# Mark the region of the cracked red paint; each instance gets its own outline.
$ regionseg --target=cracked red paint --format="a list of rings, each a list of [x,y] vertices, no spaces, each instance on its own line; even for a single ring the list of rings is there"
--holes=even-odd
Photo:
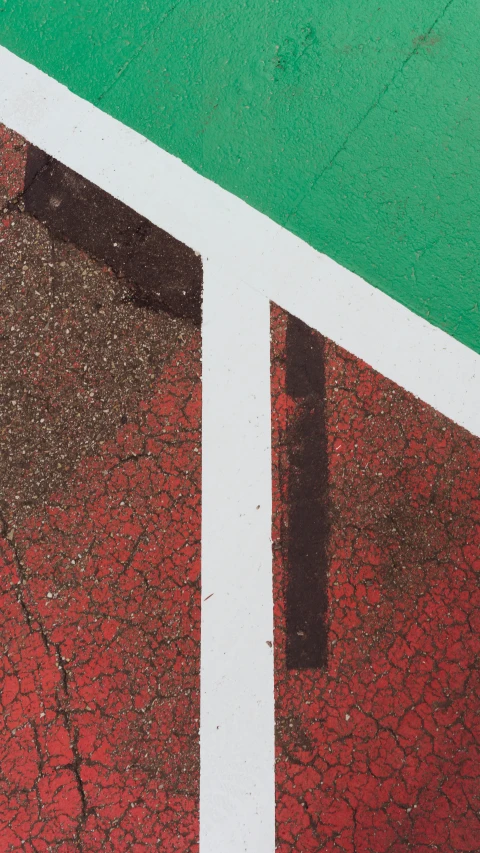
[[[68,490],[53,497],[45,507],[27,520],[10,543],[9,534],[1,540],[3,721],[0,739],[0,851],[104,851],[112,853],[149,850],[195,851],[198,837],[199,567],[200,454],[199,441],[200,396],[198,337],[178,352],[157,384],[156,394],[142,405],[137,418],[120,429],[116,440],[107,444],[101,457],[84,460]]]
[[[277,842],[279,853],[407,853],[476,851],[480,849],[478,723],[479,596],[475,578],[480,568],[480,442],[330,342],[325,347],[330,490],[329,661],[325,671],[286,671],[285,661],[282,542],[286,521],[285,505],[287,478],[284,433],[288,420],[295,417],[294,403],[285,395],[284,374],[285,314],[273,307],[272,372],[273,403],[275,648],[277,755]]]
[[[112,422],[111,440],[104,442],[97,455],[83,456],[70,479],[22,519],[9,507],[0,529],[0,620],[1,632],[0,681],[0,853],[139,853],[161,848],[166,853],[193,853],[198,849],[200,560],[200,334],[191,330],[175,345],[174,354],[159,371],[151,392],[138,406],[129,405],[118,432]],[[26,155],[22,139],[0,127],[0,192],[7,203],[22,190]],[[41,378],[59,405],[63,402],[63,386],[46,362]],[[67,386],[83,391],[74,357],[63,378]],[[31,382],[40,381],[33,366]]]

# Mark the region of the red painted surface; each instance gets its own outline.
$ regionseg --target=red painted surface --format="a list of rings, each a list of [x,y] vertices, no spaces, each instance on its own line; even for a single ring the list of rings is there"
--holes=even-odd
[[[196,332],[161,372],[153,394],[138,407],[97,456],[83,459],[66,489],[52,496],[12,534],[4,528],[0,543],[0,853],[146,853],[158,848],[166,853],[194,851],[198,848],[200,559],[200,419],[201,415],[200,334]],[[4,197],[11,198],[22,189],[25,154],[21,141],[8,131],[0,135],[0,172]],[[57,383],[55,371],[49,373],[47,357],[41,375],[32,364],[34,381]],[[71,370],[63,379],[81,390],[73,352]],[[61,403],[62,387],[55,386]]]
[[[279,853],[407,853],[480,851],[480,787],[478,667],[480,615],[477,576],[480,566],[480,442],[328,341],[326,351],[327,417],[331,513],[329,599],[329,662],[325,671],[285,671],[282,539],[285,535],[287,464],[283,431],[296,412],[284,389],[285,315],[273,308],[273,339],[274,551],[277,760],[277,840]]]
[[[28,519],[16,536],[17,557],[7,539],[1,539],[2,709],[0,744],[0,851],[63,851],[107,851],[191,851],[196,849],[198,814],[199,625],[200,424],[199,341],[188,350],[181,350],[160,379],[155,395],[143,404],[136,418],[122,428],[100,457],[84,461],[67,492],[53,496],[44,510]]]

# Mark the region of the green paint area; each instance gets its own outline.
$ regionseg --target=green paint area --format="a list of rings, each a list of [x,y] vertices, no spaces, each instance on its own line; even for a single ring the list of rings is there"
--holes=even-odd
[[[141,0],[132,4],[131,0],[0,0],[0,42],[95,104],[181,158],[198,171],[239,196],[430,321],[480,353],[480,267],[476,262],[480,239],[480,108],[480,34],[476,6],[466,0],[322,0],[236,0]]]

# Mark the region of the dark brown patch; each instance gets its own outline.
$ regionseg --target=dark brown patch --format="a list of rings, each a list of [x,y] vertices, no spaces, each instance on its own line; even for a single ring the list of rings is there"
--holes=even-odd
[[[24,190],[24,194],[29,189],[34,181],[39,175],[43,171],[51,164],[53,159],[43,151],[30,144],[27,143],[27,154],[25,167]]]
[[[317,668],[325,665],[327,653],[327,636],[326,617],[328,604],[327,585],[328,562],[327,557],[328,517],[328,463],[325,418],[325,392],[324,343],[321,337],[298,319],[290,316],[288,320],[286,346],[286,392],[295,402],[295,412],[287,427],[287,438],[289,473],[288,496],[288,542],[286,606],[286,664],[289,669]]]
[[[429,512],[429,507],[412,503],[408,496],[399,498],[393,505],[387,504],[383,495],[379,495],[376,504],[366,505],[365,531],[371,531],[373,541],[382,548],[384,559],[379,571],[385,583],[390,590],[402,594],[416,581],[421,573],[420,568],[432,561],[439,561],[439,552],[445,544],[438,532],[435,516]]]
[[[53,234],[72,243],[125,278],[137,303],[151,309],[162,310],[199,324],[201,320],[202,276],[201,258],[192,250],[101,189],[33,146],[29,146],[27,162],[24,201],[26,211],[46,225]]]
[[[34,507],[68,482],[81,458],[97,454],[102,442],[112,437],[122,425],[129,430],[129,415],[153,390],[166,362],[194,331],[190,323],[133,305],[125,282],[118,280],[112,272],[72,245],[53,237],[44,225],[17,210],[0,235],[0,356],[2,367],[0,378],[0,505],[10,526],[18,524]]]

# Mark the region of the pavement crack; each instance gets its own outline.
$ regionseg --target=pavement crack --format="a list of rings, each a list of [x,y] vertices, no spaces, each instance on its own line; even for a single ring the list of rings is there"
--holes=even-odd
[[[39,616],[32,613],[26,600],[24,592],[27,584],[27,571],[24,565],[15,540],[13,532],[8,530],[8,526],[4,515],[0,511],[0,522],[2,530],[2,536],[8,541],[14,560],[17,570],[18,578],[18,582],[15,586],[15,591],[16,597],[24,616],[25,621],[30,631],[35,632],[36,629],[40,635],[46,651],[50,654],[50,646],[47,634]]]
[[[123,574],[130,567],[146,534],[146,530],[142,530],[134,543],[131,551],[123,567]]]
[[[154,27],[145,40],[128,60],[124,64],[113,81],[101,92],[97,99],[97,103],[100,103],[111,91],[116,85],[131,65],[138,57],[142,53],[145,48],[151,41],[168,18],[176,9],[183,0],[177,0],[165,13],[158,25]]]
[[[69,737],[73,760],[70,766],[75,778],[76,784],[80,799],[81,809],[78,820],[75,836],[75,840],[79,853],[83,850],[82,834],[86,820],[88,816],[88,806],[87,799],[81,774],[82,760],[78,747],[78,732],[71,719],[69,703],[69,686],[68,673],[65,665],[65,661],[61,652],[60,643],[54,646],[55,650],[57,667],[61,676],[61,684],[63,695],[63,702],[59,697],[57,691],[57,707],[59,715],[63,717]]]
[[[292,216],[294,216],[305,199],[314,190],[325,173],[331,169],[339,156],[346,148],[350,140],[365,121],[373,110],[378,106],[391,87],[402,74],[405,68],[414,56],[418,53],[420,48],[427,40],[436,26],[444,16],[454,1],[455,0],[449,0],[425,33],[415,40],[414,46],[390,79],[382,88],[372,103],[363,115],[349,131],[343,141],[328,162],[314,178],[310,185],[286,216],[282,224],[285,225]]]
[[[64,719],[65,726],[69,736],[73,760],[71,767],[76,783],[80,799],[81,807],[75,839],[76,839],[78,853],[82,853],[83,845],[81,834],[88,815],[87,800],[81,775],[81,766],[82,762],[78,747],[78,733],[72,723],[68,706],[69,694],[68,675],[59,644],[54,644],[56,662],[61,678],[61,685],[64,696],[63,703],[56,692],[58,714]],[[17,600],[22,610],[27,625],[32,632],[37,630],[41,638],[46,651],[50,656],[51,648],[47,634],[39,616],[32,614],[24,596],[24,589],[26,585],[27,572],[19,553],[14,537],[13,532],[8,530],[8,526],[4,515],[0,512],[1,535],[8,541],[14,558],[19,580],[15,589]],[[41,769],[43,762],[37,728],[32,724]]]

